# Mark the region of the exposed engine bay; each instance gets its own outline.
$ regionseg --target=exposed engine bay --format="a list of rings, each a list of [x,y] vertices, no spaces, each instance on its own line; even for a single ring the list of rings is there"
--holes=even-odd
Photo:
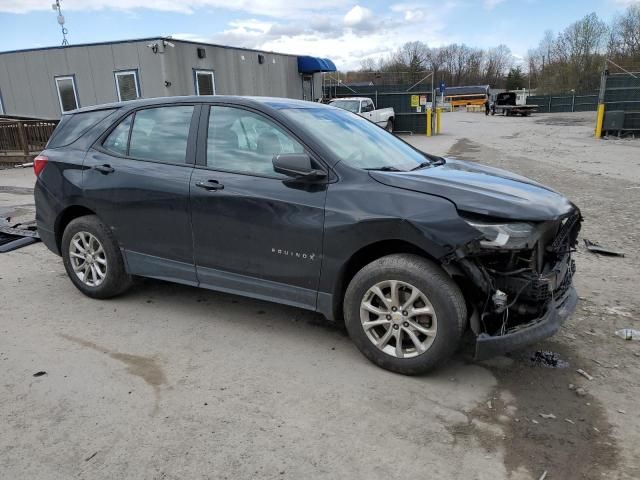
[[[541,320],[550,308],[558,308],[572,287],[572,279],[575,272],[575,263],[571,256],[575,249],[582,220],[580,212],[576,209],[556,220],[537,223],[520,222],[505,224],[481,221],[473,217],[465,217],[466,221],[484,233],[484,238],[466,246],[451,263],[461,270],[466,278],[463,287],[472,303],[471,327],[476,335],[504,336],[532,326]]]

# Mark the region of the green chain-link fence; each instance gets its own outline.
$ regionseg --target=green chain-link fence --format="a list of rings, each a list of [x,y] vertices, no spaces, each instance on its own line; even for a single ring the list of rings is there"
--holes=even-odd
[[[605,111],[603,131],[608,132],[640,132],[640,73],[636,72],[628,72],[626,73],[612,73],[603,75],[603,101],[605,105]]]
[[[564,112],[596,111],[598,102],[598,95],[597,92],[593,94],[571,95],[559,95],[531,96],[527,97],[526,101],[527,105],[537,105],[539,112],[547,113]]]

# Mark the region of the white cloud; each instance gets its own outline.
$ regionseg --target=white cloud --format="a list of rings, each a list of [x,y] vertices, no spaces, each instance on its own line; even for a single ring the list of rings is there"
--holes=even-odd
[[[352,4],[352,0],[324,0],[322,2],[279,0],[130,0],[63,0],[62,5],[63,11],[98,10],[108,9],[125,10],[143,9],[191,14],[201,8],[219,8],[256,15],[281,18],[298,18],[310,12],[320,12],[340,8],[346,8]],[[36,11],[51,10],[52,0],[0,0],[0,12],[15,13],[26,13]]]
[[[421,40],[432,46],[437,46],[460,39],[449,37],[445,34],[445,25],[441,12],[428,14],[416,8],[410,11],[421,11],[423,21],[406,22],[406,11],[399,9],[374,14],[361,7],[357,9],[351,9],[345,14],[325,14],[309,16],[304,23],[293,21],[261,21],[252,19],[229,22],[229,28],[205,39],[186,34],[174,34],[174,38],[196,39],[202,41],[295,54],[305,54],[331,58],[340,69],[358,69],[363,59],[387,56],[403,44],[410,41]],[[431,27],[426,31],[424,27],[426,21]]]
[[[345,25],[352,27],[357,26],[363,23],[370,21],[374,16],[372,11],[366,8],[356,5],[350,10],[346,13],[344,17],[344,21]]]

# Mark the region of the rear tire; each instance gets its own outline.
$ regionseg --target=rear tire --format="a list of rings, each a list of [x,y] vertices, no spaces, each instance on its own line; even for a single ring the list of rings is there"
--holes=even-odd
[[[465,328],[467,315],[464,297],[456,284],[444,271],[431,261],[417,255],[405,254],[394,254],[379,259],[365,266],[352,279],[345,294],[344,303],[345,324],[350,336],[357,347],[368,359],[384,369],[407,375],[416,375],[432,370],[450,357],[458,347]]]
[[[61,244],[61,249],[64,266],[71,281],[82,293],[93,298],[104,299],[113,297],[123,292],[131,285],[132,279],[126,272],[123,259],[117,242],[109,228],[94,215],[89,215],[74,219],[67,226],[64,231]]]
[[[388,119],[385,129],[387,132],[391,133],[393,132],[394,124],[393,120],[392,119]]]

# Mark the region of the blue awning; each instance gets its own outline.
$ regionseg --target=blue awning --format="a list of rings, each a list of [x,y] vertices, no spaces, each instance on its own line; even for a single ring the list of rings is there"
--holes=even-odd
[[[310,56],[302,56],[298,58],[298,69],[300,73],[309,74],[320,72],[331,72],[336,71],[336,67],[334,63],[327,58],[314,57]]]

